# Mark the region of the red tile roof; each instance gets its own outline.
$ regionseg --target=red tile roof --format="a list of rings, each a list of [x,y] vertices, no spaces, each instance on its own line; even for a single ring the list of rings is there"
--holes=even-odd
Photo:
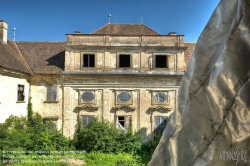
[[[59,74],[63,71],[64,65],[64,58],[65,50],[63,46],[66,43],[62,42],[17,42],[17,46],[18,46],[22,54],[29,65],[34,74]]]
[[[26,62],[15,43],[8,39],[7,44],[5,44],[2,42],[0,42],[0,66],[6,68],[10,69],[15,70],[29,74],[32,74],[32,72]]]
[[[187,65],[188,63],[188,62],[194,50],[196,43],[190,42],[185,42],[185,46],[188,48],[184,51],[185,58],[184,56],[185,59],[184,59]]]
[[[143,24],[108,24],[104,26],[91,33],[92,34],[109,35],[136,35],[134,36],[139,35],[161,35]]]

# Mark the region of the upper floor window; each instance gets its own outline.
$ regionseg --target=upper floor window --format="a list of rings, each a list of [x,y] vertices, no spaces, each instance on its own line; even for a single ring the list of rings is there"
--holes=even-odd
[[[127,68],[125,67],[131,67],[131,56],[128,54],[120,54],[119,57],[119,63],[118,61],[119,67],[123,68],[121,67],[123,67]]]
[[[83,54],[83,63],[82,67],[95,67],[95,55],[93,54]]]
[[[168,68],[168,60],[167,55],[155,55],[155,68]]]
[[[17,101],[24,101],[25,96],[24,95],[24,85],[19,85],[18,83],[18,90],[17,97]]]
[[[47,86],[47,101],[57,101],[57,88],[58,90],[57,86]]]

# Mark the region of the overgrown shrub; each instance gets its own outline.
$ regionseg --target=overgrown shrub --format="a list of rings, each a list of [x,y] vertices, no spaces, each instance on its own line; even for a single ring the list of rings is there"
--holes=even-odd
[[[28,117],[23,117],[11,116],[2,124],[0,124],[0,151],[14,151],[40,151],[61,150],[65,150],[69,149],[69,142],[70,142],[67,138],[62,135],[60,131],[53,131],[50,129],[52,124],[51,122],[44,122],[41,116],[37,113],[33,113],[32,109],[32,105],[30,102],[28,105]],[[0,154],[1,156],[4,154]]]
[[[120,152],[134,153],[138,151],[140,149],[141,145],[140,139],[139,135],[135,134],[132,134],[132,130],[130,128],[127,133],[121,133],[121,131],[115,128],[116,127],[108,122],[101,122],[96,119],[94,119],[88,127],[83,129],[82,129],[80,124],[79,128],[75,135],[74,139],[74,143],[75,147],[79,150],[85,150],[88,152],[95,151],[107,153],[122,153]]]

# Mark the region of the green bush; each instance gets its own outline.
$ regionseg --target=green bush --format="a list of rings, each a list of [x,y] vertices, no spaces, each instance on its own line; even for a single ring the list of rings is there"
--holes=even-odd
[[[127,133],[121,133],[121,131],[115,128],[116,127],[108,122],[100,122],[96,119],[94,119],[90,125],[86,128],[82,129],[80,124],[78,130],[75,135],[74,139],[74,143],[75,147],[79,150],[86,150],[87,152],[96,151],[106,153],[122,153],[120,152],[134,153],[138,151],[140,149],[141,145],[140,139],[139,135],[135,134],[136,135],[132,134],[132,130],[130,128]]]
[[[65,150],[69,149],[70,142],[67,138],[62,135],[60,131],[52,131],[51,128],[52,123],[43,121],[41,116],[37,113],[33,113],[32,109],[32,105],[30,102],[28,105],[28,117],[23,117],[11,116],[2,124],[0,124],[0,152],[1,152],[0,156],[2,156],[3,150],[6,151],[36,151]],[[2,164],[2,159],[0,165]]]

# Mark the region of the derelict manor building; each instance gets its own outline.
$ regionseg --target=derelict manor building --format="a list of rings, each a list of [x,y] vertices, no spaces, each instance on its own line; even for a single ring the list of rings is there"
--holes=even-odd
[[[152,134],[160,128],[162,122],[168,118],[177,107],[177,99],[178,89],[186,68],[188,60],[192,53],[195,43],[190,43],[184,42],[184,35],[178,35],[174,32],[167,35],[161,35],[143,24],[108,24],[89,34],[82,34],[80,31],[73,34],[66,34],[66,42],[14,42],[7,39],[8,23],[0,20],[0,123],[4,122],[11,114],[19,116],[28,114],[26,109],[29,99],[33,106],[33,110],[40,113],[44,119],[48,119],[53,120],[55,126],[59,131],[61,128],[64,135],[72,138],[78,125],[78,121],[82,121],[83,127],[86,127],[91,121],[95,117],[101,120],[105,119],[113,123],[119,128],[125,130],[130,124],[134,131],[139,133],[144,136],[145,140],[152,138]]]

